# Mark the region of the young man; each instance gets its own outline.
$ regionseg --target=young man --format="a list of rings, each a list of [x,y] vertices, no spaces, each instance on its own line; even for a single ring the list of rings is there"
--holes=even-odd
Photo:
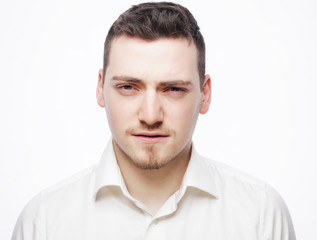
[[[111,28],[106,38],[104,56],[104,68],[100,70],[97,89],[97,100],[99,105],[105,108],[112,137],[102,156],[100,163],[53,187],[42,192],[29,203],[18,220],[12,239],[66,239],[204,239],[270,239],[281,240],[295,239],[292,223],[287,208],[277,193],[268,185],[231,168],[198,155],[192,144],[192,136],[199,113],[203,114],[208,111],[211,98],[210,76],[205,75],[205,47],[203,38],[195,20],[189,11],[179,4],[165,3],[146,3],[134,6],[121,15]]]

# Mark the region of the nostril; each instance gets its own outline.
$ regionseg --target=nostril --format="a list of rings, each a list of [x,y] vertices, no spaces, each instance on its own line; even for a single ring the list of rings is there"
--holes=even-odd
[[[144,129],[150,130],[154,130],[159,129],[162,125],[163,122],[162,121],[158,121],[152,124],[150,124],[144,121],[140,121],[141,127]]]

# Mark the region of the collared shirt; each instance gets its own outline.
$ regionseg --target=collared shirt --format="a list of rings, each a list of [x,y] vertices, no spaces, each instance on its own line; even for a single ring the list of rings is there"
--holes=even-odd
[[[150,212],[143,204],[131,196],[128,192],[115,157],[111,141],[103,153],[100,163],[40,193],[25,207],[18,220],[13,233],[12,240],[86,240],[119,239],[125,240],[138,239],[180,239],[255,240],[295,240],[295,235],[291,219],[286,206],[276,191],[265,183],[220,163],[199,156],[193,147],[190,160],[180,188],[169,198],[153,217]]]

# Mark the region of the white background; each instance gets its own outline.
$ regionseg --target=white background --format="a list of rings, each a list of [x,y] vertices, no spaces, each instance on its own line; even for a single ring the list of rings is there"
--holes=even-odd
[[[286,202],[291,213],[298,239],[316,239],[317,233],[316,155],[317,117],[316,103],[317,79],[317,3],[313,0],[215,0],[211,1],[178,1],[190,9],[198,21],[207,44],[207,72],[212,75],[213,99],[209,113],[200,117],[194,137],[195,144],[201,154],[230,165],[266,181],[278,190]],[[46,1],[42,0],[13,0],[0,2],[0,186],[0,239],[9,239],[18,216],[25,204],[41,190],[97,162],[110,135],[107,125],[104,110],[98,107],[95,98],[98,69],[102,67],[103,43],[109,27],[121,12],[137,1],[114,1],[110,3],[104,0],[83,1],[75,0]]]

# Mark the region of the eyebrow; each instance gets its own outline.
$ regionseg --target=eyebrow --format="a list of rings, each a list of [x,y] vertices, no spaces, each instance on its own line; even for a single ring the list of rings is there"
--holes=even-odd
[[[190,81],[176,80],[173,80],[169,81],[165,81],[160,83],[160,85],[165,86],[176,86],[174,85],[180,86],[178,85],[185,86],[192,85],[192,82]]]
[[[192,83],[191,81],[177,80],[169,80],[165,81],[158,83],[163,86],[179,86],[179,85],[183,86],[187,86],[192,85]],[[114,76],[110,79],[112,80],[123,81],[136,83],[140,82],[144,82],[142,80],[134,77],[124,76]]]
[[[113,80],[121,81],[134,82],[141,82],[142,80],[137,78],[126,76],[114,76],[110,79]]]

